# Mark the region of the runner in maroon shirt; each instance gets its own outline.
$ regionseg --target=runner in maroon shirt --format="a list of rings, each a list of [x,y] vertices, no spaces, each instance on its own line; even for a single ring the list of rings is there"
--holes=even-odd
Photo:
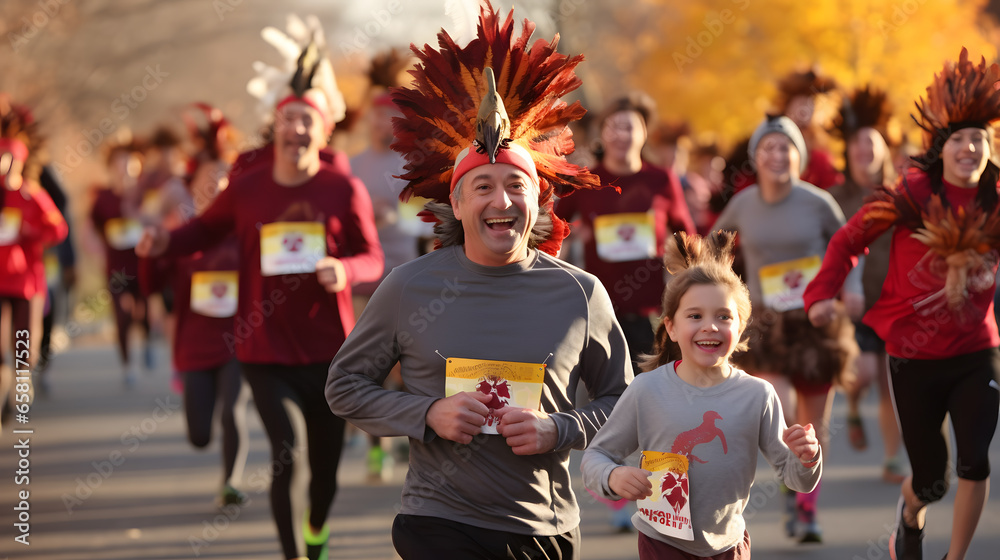
[[[135,374],[131,364],[130,330],[134,323],[140,327],[144,344],[144,353],[148,355],[151,351],[149,338],[150,330],[147,313],[147,301],[139,285],[139,260],[133,250],[141,235],[142,227],[137,211],[138,189],[136,181],[141,163],[138,147],[131,143],[122,143],[108,147],[107,163],[109,174],[109,186],[97,190],[90,214],[91,224],[103,243],[105,249],[107,288],[113,304],[119,354],[125,386],[130,388],[135,382]]]
[[[293,526],[290,490],[297,441],[307,441],[311,478],[309,486],[310,507],[303,529],[309,559],[324,555],[330,533],[325,521],[336,491],[336,480],[344,433],[344,421],[332,414],[323,394],[329,365],[353,325],[350,284],[379,279],[384,264],[369,197],[363,184],[322,159],[320,153],[343,109],[339,92],[303,82],[302,76],[323,76],[321,70],[301,68],[292,81],[292,92],[276,105],[272,165],[254,165],[232,178],[230,184],[204,213],[174,232],[150,227],[135,251],[141,255],[183,255],[206,249],[234,232],[240,248],[238,309],[233,337],[225,337],[241,363],[271,444],[273,477],[270,498],[282,548],[287,559],[300,558]],[[306,423],[306,434],[297,434],[282,400],[289,400],[299,406]]]
[[[634,95],[614,100],[605,111],[601,123],[602,158],[594,170],[603,184],[618,187],[621,192],[608,188],[582,191],[558,201],[555,207],[556,214],[566,220],[578,219],[584,247],[584,269],[598,277],[611,295],[617,317],[626,335],[632,359],[634,371],[638,371],[637,356],[653,349],[653,330],[651,317],[659,317],[661,296],[665,287],[662,249],[670,234],[677,231],[695,234],[695,227],[687,207],[679,180],[672,172],[642,160],[641,151],[647,137],[646,124],[652,111],[646,96]]]
[[[191,255],[175,258],[145,259],[139,273],[144,293],[158,291],[168,282],[174,297],[175,331],[172,348],[174,375],[182,387],[189,442],[195,447],[204,448],[211,444],[213,419],[217,407],[222,431],[221,446],[223,478],[217,501],[219,507],[245,504],[246,496],[237,489],[247,455],[246,411],[249,394],[243,388],[241,369],[232,344],[238,293],[239,242],[231,233],[220,243]],[[235,156],[235,132],[218,110],[203,104],[194,104],[205,114],[205,127],[191,126],[192,139],[199,149],[189,161],[185,182],[193,205],[192,215],[200,216],[228,184],[227,173]]]

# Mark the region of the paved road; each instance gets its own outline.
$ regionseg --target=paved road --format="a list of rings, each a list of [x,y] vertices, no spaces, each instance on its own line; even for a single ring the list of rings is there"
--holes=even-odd
[[[215,558],[274,560],[280,556],[266,498],[267,446],[255,412],[250,412],[251,448],[242,486],[251,500],[240,512],[219,512],[212,501],[219,482],[218,443],[199,453],[186,443],[180,397],[170,392],[166,365],[142,377],[133,391],[123,389],[111,347],[71,349],[57,357],[51,372],[51,396],[37,401],[24,428],[30,429],[29,485],[15,485],[18,458],[9,423],[0,439],[0,559],[81,560]],[[886,546],[898,489],[881,483],[876,430],[869,430],[873,445],[865,454],[849,450],[844,430],[835,426],[833,449],[824,474],[821,514],[826,544],[803,546],[786,539],[780,531],[780,499],[775,499],[775,479],[768,466],[761,461],[749,519],[754,551],[758,558],[804,558],[820,560],[887,560]],[[393,559],[389,530],[404,470],[396,469],[390,483],[369,487],[364,480],[364,445],[348,447],[339,477],[341,489],[332,512],[331,558],[360,559]],[[583,502],[583,559],[612,560],[635,558],[635,534],[617,534],[609,528],[606,508],[590,499],[577,479],[576,489]],[[969,559],[996,560],[1000,546],[1000,497],[990,499]],[[925,548],[928,558],[940,558],[946,550],[950,528],[950,496],[930,510]],[[14,522],[19,490],[29,490],[30,547],[17,543]],[[874,429],[874,399],[869,398],[862,409],[869,426]],[[995,439],[992,449],[993,464],[1000,464],[1000,446]],[[843,417],[843,399],[835,402],[835,416]]]

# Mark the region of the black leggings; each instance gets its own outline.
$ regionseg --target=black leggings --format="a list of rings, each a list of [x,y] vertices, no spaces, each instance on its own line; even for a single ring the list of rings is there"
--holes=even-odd
[[[989,447],[995,431],[1000,403],[1000,352],[994,348],[945,359],[933,360],[903,359],[889,356],[889,367],[893,397],[904,443],[910,460],[913,473],[912,487],[918,498],[926,503],[940,500],[948,490],[948,468],[949,450],[943,423],[946,413],[950,416],[955,435],[957,455],[956,473],[959,478],[976,481],[988,479],[990,472]]]
[[[345,421],[332,413],[325,397],[325,388],[329,363],[323,363],[295,366],[242,363],[243,372],[252,390],[253,397],[271,446],[271,466],[272,482],[270,492],[271,506],[283,552],[288,559],[299,557],[295,540],[290,491],[296,458],[301,448],[301,433],[305,430],[309,464],[312,475],[309,485],[309,524],[319,529],[324,525],[337,490],[337,474],[344,438]],[[299,414],[290,415],[285,403],[295,405],[306,425],[300,426]]]
[[[124,367],[129,367],[130,360],[129,343],[129,333],[131,325],[135,322],[139,324],[142,330],[144,338],[148,341],[150,330],[147,301],[140,293],[137,284],[127,285],[124,290],[112,282],[110,290],[113,302],[117,333],[117,339],[120,358]],[[124,302],[125,293],[131,295],[132,304],[130,309],[126,309]]]
[[[31,301],[25,299],[10,297],[0,297],[0,309],[1,311],[4,303],[9,303],[11,316],[10,327],[10,347],[14,352],[14,356],[17,357],[17,350],[24,349],[17,346],[16,341],[25,339],[25,337],[17,337],[18,331],[27,330],[31,330]],[[3,351],[4,344],[0,340],[0,364],[6,363]],[[17,363],[13,356],[9,364],[11,370],[20,369],[15,367]],[[29,351],[28,355],[33,363],[33,357]],[[39,333],[32,332],[29,336],[34,336]],[[2,324],[2,315],[0,315],[0,324]],[[29,349],[33,349],[34,345]]]
[[[485,560],[579,560],[581,555],[579,527],[563,534],[551,536],[540,536],[485,529],[446,519],[427,516],[399,514],[394,519],[391,532],[394,548],[403,560],[438,560],[442,558],[455,558]]]
[[[222,455],[224,475],[224,484],[230,484],[233,478],[239,479],[246,460],[247,444],[246,410],[249,398],[248,392],[244,390],[239,361],[233,359],[227,363],[213,369],[184,372],[184,402],[189,442],[200,449],[208,446],[211,441],[213,418],[217,402],[221,405],[219,417],[222,428]]]

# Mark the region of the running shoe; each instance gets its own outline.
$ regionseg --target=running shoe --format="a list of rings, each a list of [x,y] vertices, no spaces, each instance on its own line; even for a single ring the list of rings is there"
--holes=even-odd
[[[922,540],[924,536],[923,528],[913,528],[906,525],[904,518],[905,499],[901,496],[898,503],[896,524],[889,540],[889,551],[891,560],[922,560]]]
[[[329,554],[328,544],[330,533],[329,525],[326,523],[318,534],[313,532],[309,522],[309,512],[306,511],[303,522],[303,535],[306,546],[307,559],[312,560],[329,560]]]
[[[242,506],[246,503],[247,499],[245,494],[232,486],[225,483],[217,499],[217,506],[221,508],[230,505]]]

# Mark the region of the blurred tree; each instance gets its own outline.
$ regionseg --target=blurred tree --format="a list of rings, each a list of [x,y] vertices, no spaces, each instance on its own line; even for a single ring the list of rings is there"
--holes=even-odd
[[[644,4],[660,7],[647,29],[627,38],[608,28],[606,41],[630,46],[648,44],[649,37],[655,37],[656,47],[634,65],[630,83],[649,92],[658,101],[662,117],[689,119],[696,131],[713,130],[730,142],[748,134],[770,108],[775,96],[775,82],[788,71],[814,65],[847,88],[872,83],[888,91],[903,121],[945,59],[957,57],[962,46],[968,47],[973,57],[996,58],[996,21],[983,13],[986,0],[816,0],[808,3],[795,0],[706,0],[696,3],[682,3],[671,0],[643,0]]]

